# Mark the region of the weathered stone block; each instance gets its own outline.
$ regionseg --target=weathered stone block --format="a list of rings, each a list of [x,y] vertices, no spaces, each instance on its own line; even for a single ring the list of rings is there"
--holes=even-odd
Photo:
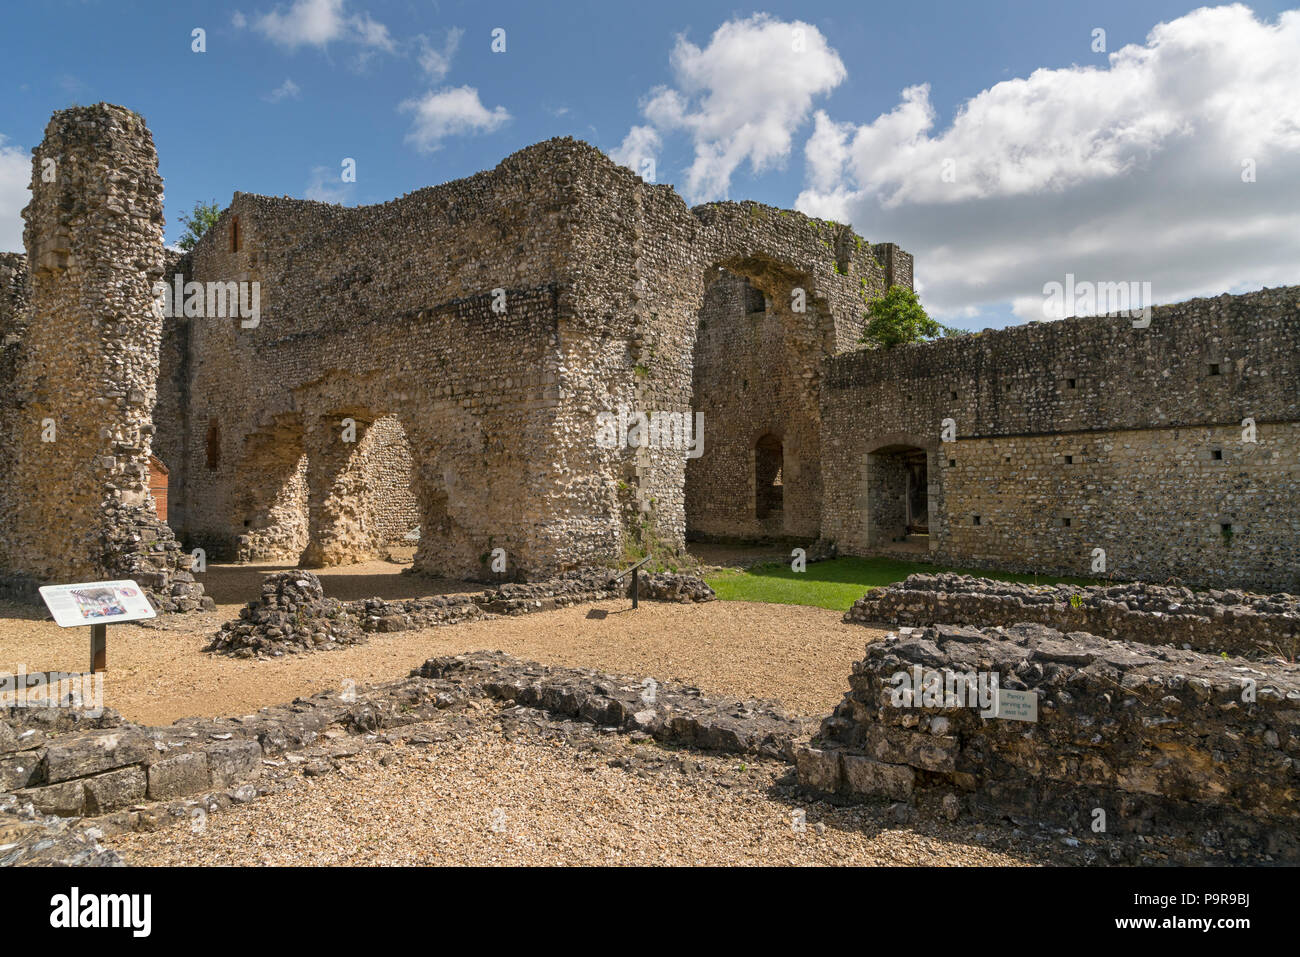
[[[218,742],[206,746],[207,761],[211,776],[211,786],[215,789],[223,789],[259,776],[262,770],[263,750],[258,741],[254,740]]]
[[[51,784],[133,764],[143,763],[154,752],[148,739],[141,734],[128,728],[90,731],[57,739],[48,745],[44,761],[45,772],[44,779]]]
[[[833,793],[839,789],[841,782],[841,770],[839,753],[835,751],[810,748],[805,748],[798,751],[796,755],[797,776],[801,785],[812,790]]]
[[[883,796],[899,800],[911,798],[916,772],[910,767],[879,762],[865,757],[846,754],[842,756],[844,781],[847,790],[852,794],[867,796]]]
[[[42,813],[59,815],[64,817],[81,815],[85,812],[86,802],[85,790],[82,781],[71,781],[52,785],[27,789],[16,792],[21,801],[31,801],[35,808]]]
[[[151,800],[163,800],[199,792],[211,788],[211,776],[208,764],[208,755],[200,750],[161,758],[148,767],[148,795]]]
[[[138,766],[131,766],[85,779],[86,813],[90,815],[105,814],[142,801],[146,797],[147,781],[144,769]]]
[[[39,783],[39,774],[44,754],[43,750],[11,752],[0,756],[0,792],[15,790]]]

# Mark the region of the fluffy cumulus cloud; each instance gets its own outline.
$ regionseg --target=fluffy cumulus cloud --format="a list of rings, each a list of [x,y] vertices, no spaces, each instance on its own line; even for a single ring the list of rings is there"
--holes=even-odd
[[[1197,10],[1152,29],[1145,41],[1109,54],[1107,65],[1046,69],[995,85],[968,100],[941,131],[925,85],[906,89],[895,109],[864,124],[839,122],[819,110],[805,151],[807,184],[796,205],[810,214],[852,222],[871,239],[896,241],[915,254],[927,302],[940,315],[961,316],[975,308],[1010,303],[1021,318],[1045,318],[1043,284],[1074,275],[1078,281],[1149,282],[1155,302],[1171,302],[1192,296],[1300,282],[1300,30],[1300,11],[1288,11],[1271,23],[1238,5]]]
[[[503,106],[497,106],[490,110],[484,106],[476,89],[467,85],[456,88],[446,88],[404,101],[399,109],[413,114],[413,125],[405,140],[422,152],[431,152],[440,148],[442,140],[448,136],[492,132],[508,122],[511,116]]]
[[[640,106],[648,125],[635,126],[612,156],[627,165],[647,157],[641,151],[658,149],[661,134],[684,133],[692,139],[694,158],[686,173],[684,192],[693,203],[726,197],[733,174],[746,161],[755,173],[785,162],[792,149],[794,135],[811,113],[814,98],[835,88],[846,76],[845,66],[817,28],[800,21],[782,22],[763,13],[722,23],[703,48],[679,35],[670,56],[673,84],[654,88]]]
[[[29,151],[15,145],[8,144],[5,136],[0,135],[0,252],[21,252],[23,248],[21,211],[30,200],[31,158]]]
[[[252,19],[252,27],[270,40],[291,50],[304,46],[324,48],[337,41],[360,44],[363,48],[392,52],[395,44],[386,26],[370,17],[368,13],[350,13],[346,7],[345,0],[295,0],[286,7],[277,7]],[[237,11],[232,21],[237,27],[251,22]]]
[[[654,164],[661,145],[661,137],[654,127],[646,125],[639,125],[631,128],[620,146],[608,153],[615,162],[630,168],[639,174],[646,168],[646,163]]]

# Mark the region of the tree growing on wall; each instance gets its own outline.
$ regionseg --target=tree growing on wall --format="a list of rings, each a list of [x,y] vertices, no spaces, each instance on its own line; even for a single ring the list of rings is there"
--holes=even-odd
[[[869,304],[867,325],[860,341],[874,348],[890,348],[902,344],[932,340],[943,336],[961,334],[962,331],[945,326],[930,317],[921,305],[914,289],[894,284],[883,296],[874,300]]]
[[[179,247],[187,252],[193,249],[206,232],[214,225],[220,216],[221,210],[215,201],[211,203],[196,202],[191,214],[180,213],[179,222],[186,228],[184,233],[178,242]]]

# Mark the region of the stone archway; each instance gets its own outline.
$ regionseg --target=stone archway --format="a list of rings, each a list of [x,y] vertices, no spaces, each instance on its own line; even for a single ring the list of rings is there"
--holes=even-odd
[[[307,464],[302,421],[296,417],[286,416],[245,439],[238,473],[248,478],[233,490],[231,522],[235,536],[235,559],[239,561],[281,560],[296,561],[307,544]]]
[[[686,530],[689,538],[717,540],[776,537],[818,537],[821,529],[822,488],[819,390],[820,361],[834,345],[833,324],[825,305],[813,295],[813,277],[772,258],[734,257],[706,269],[706,282],[692,354],[692,409],[702,413],[707,437],[704,456],[687,462],[685,481]],[[780,462],[774,475],[757,476],[756,465],[770,452]],[[772,476],[779,473],[780,506],[762,503],[773,494]],[[767,434],[775,437],[776,451],[756,444]]]

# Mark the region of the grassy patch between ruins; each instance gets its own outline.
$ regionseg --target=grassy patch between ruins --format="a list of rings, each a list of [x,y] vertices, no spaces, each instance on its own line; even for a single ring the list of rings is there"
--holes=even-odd
[[[954,568],[887,558],[859,558],[848,557],[808,564],[805,572],[793,572],[787,562],[758,565],[746,570],[729,570],[705,579],[721,600],[746,601],[815,606],[845,612],[867,589],[888,585],[917,573],[956,572],[1009,581],[1050,585],[1064,583],[1083,585],[1096,584],[1094,579],[1057,577]]]

